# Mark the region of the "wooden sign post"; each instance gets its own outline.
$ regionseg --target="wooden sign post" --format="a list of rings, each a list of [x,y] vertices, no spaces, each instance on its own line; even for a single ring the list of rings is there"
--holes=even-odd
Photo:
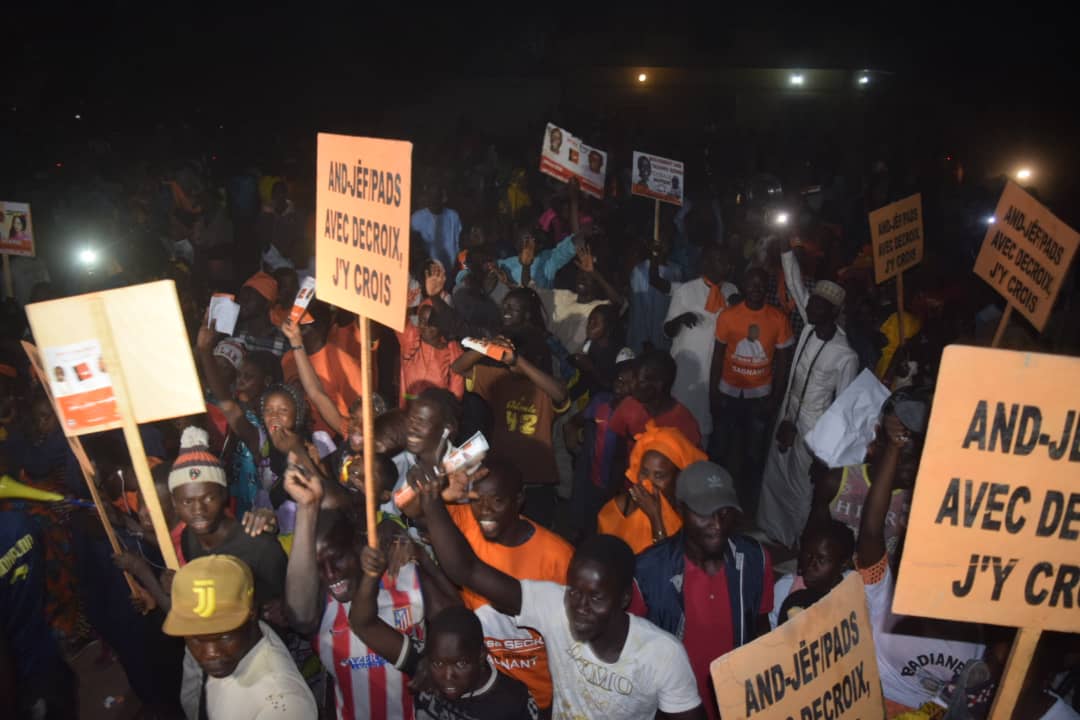
[[[78,437],[66,436],[67,441],[77,461],[92,498],[97,513],[113,552],[118,553],[122,550],[105,510],[104,502],[101,498],[96,484],[97,474]],[[32,371],[48,397],[52,406],[56,409],[56,402],[52,395],[51,389],[43,369],[37,348],[29,342],[22,341],[22,346],[29,360]],[[140,594],[137,586],[130,574],[125,571],[124,577],[133,595]]]
[[[779,626],[772,632],[713,661],[710,670],[721,716],[726,719],[755,718],[815,718],[830,717],[881,718],[885,712],[872,630],[862,577],[852,572],[826,596]]]
[[[904,302],[903,275],[904,271],[920,263],[924,252],[924,235],[921,202],[921,194],[917,193],[869,213],[869,221],[874,261],[875,283],[882,284],[895,277],[896,281],[898,333],[899,342],[902,346],[907,340],[904,329]]]
[[[30,357],[47,387],[62,426],[83,469],[100,513],[103,507],[92,480],[93,470],[76,438],[82,434],[122,428],[140,490],[152,520],[158,545],[167,566],[178,570],[179,564],[154,486],[137,424],[200,413],[206,409],[173,281],[162,281],[28,305],[26,311],[39,350]]]
[[[1080,359],[955,345],[944,352],[912,504],[906,542],[899,571],[893,610],[896,614],[1019,627],[995,702],[992,718],[1010,718],[1042,630],[1080,631],[1080,565],[1075,547],[1080,536],[1080,491],[1076,484],[1080,447],[1080,405],[1068,390],[1080,384]]]
[[[317,154],[316,247],[316,294],[321,300],[358,313],[361,339],[365,491],[369,546],[376,547],[376,492],[374,472],[374,429],[372,403],[372,365],[370,319],[399,331],[404,329],[409,281],[409,252],[412,143],[407,142],[319,133]]]
[[[1009,180],[1002,194],[975,263],[974,272],[1006,299],[1006,307],[994,336],[993,347],[999,346],[1013,310],[1017,310],[1039,330],[1043,331],[1080,243],[1080,234],[1068,226],[1016,184]]]

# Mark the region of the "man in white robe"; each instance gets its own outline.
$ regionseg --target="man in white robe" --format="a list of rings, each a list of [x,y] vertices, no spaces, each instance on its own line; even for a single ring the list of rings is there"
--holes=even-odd
[[[856,377],[859,367],[858,357],[847,342],[846,335],[836,322],[843,307],[845,292],[839,285],[829,281],[817,281],[808,299],[803,291],[793,295],[806,323],[798,341],[784,399],[766,462],[756,523],[771,541],[788,548],[796,546],[806,522],[812,502],[812,488],[809,477],[812,456],[804,438],[835,399]],[[791,253],[785,253],[783,261],[787,284],[792,290],[803,287],[797,262]]]

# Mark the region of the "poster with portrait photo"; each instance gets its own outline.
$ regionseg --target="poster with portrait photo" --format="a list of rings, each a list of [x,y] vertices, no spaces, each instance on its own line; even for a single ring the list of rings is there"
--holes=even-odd
[[[607,165],[607,153],[603,151],[584,144],[580,139],[564,129],[548,123],[543,137],[541,151],[540,172],[566,183],[572,178],[577,178],[582,191],[596,198],[603,198]]]
[[[6,202],[0,202],[0,254],[33,257],[35,253],[30,207],[28,203]]]
[[[682,162],[636,151],[633,154],[632,179],[631,192],[635,195],[647,197],[680,206],[683,204],[684,182],[684,167]]]
[[[580,154],[579,144],[571,133],[548,122],[546,127],[542,143],[540,166],[540,171],[563,182],[568,182],[570,178],[577,176],[577,167],[576,162],[571,162],[571,149]]]
[[[582,191],[596,198],[602,198],[604,194],[607,165],[607,153],[599,149],[580,143],[580,161],[578,169],[579,182]]]
[[[98,340],[88,340],[81,342],[58,346],[46,346],[42,348],[44,371],[59,409],[62,421],[69,432],[119,421],[119,416],[113,393],[112,382],[103,360],[101,346]]]

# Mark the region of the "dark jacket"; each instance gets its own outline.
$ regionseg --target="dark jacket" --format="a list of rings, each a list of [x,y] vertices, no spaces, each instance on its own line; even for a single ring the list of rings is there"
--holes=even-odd
[[[685,629],[683,583],[685,564],[684,536],[681,532],[647,549],[637,557],[635,579],[648,609],[648,620],[682,640]],[[766,582],[773,582],[765,574],[765,552],[758,542],[748,536],[736,535],[728,539],[729,549],[725,557],[725,571],[729,592],[735,648],[754,640],[758,615]]]

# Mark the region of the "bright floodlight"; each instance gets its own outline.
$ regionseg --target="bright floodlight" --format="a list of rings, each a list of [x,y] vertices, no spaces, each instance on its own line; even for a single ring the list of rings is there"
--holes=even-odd
[[[865,85],[869,84],[870,80],[869,76],[865,75],[863,75],[859,77],[858,82],[860,85]]]
[[[789,79],[790,84],[794,86],[802,86],[804,83],[804,76],[801,74],[792,74]]]
[[[788,223],[789,217],[787,212],[779,212],[775,217],[774,221],[776,225],[784,226]]]
[[[995,221],[995,217],[992,215],[985,217],[985,223],[988,225],[993,224]]]
[[[644,83],[647,81],[648,77],[646,73],[642,73],[638,74],[637,79],[639,83]]]
[[[1018,180],[1025,181],[1030,179],[1033,174],[1030,168],[1025,167],[1020,169],[1016,172],[1016,177]]]
[[[88,266],[94,264],[97,259],[97,252],[91,248],[85,248],[79,252],[79,259],[81,263]]]

